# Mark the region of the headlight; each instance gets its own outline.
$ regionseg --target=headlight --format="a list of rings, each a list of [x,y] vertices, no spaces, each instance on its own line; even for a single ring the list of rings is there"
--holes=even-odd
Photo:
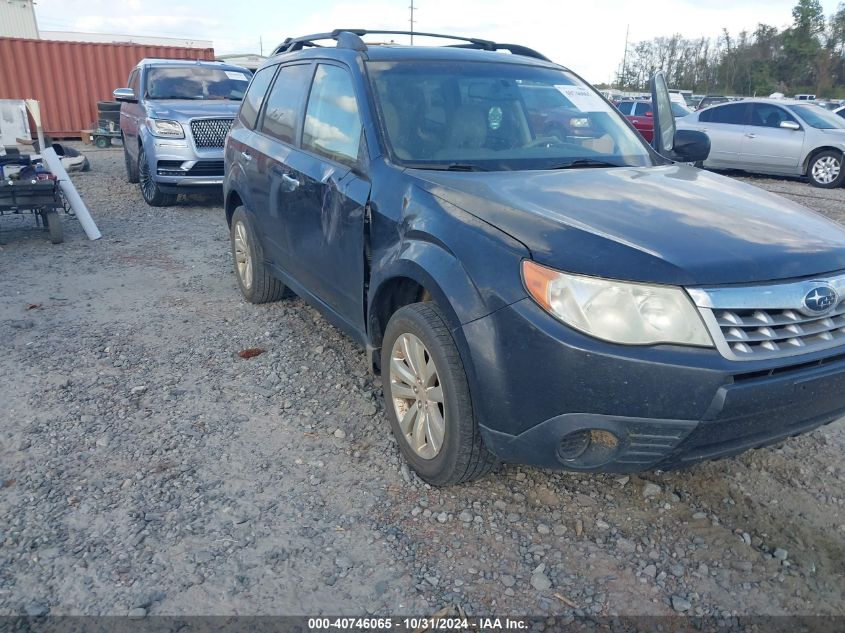
[[[523,280],[530,295],[545,309],[564,323],[593,337],[621,344],[640,345],[663,343],[712,347],[713,343],[696,309],[683,289],[671,286],[659,286],[617,281],[565,273],[541,266],[525,259],[522,266]]]
[[[149,118],[145,120],[150,131],[154,136],[168,138],[184,138],[184,132],[182,126],[178,122],[170,120],[165,120]]]

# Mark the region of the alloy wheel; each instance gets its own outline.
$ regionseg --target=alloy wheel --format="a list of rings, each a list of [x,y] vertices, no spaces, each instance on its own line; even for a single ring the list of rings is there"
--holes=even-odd
[[[439,454],[443,446],[446,429],[446,419],[443,389],[434,360],[422,341],[415,334],[405,333],[398,337],[392,348],[389,373],[390,379],[390,395],[401,431],[410,448],[423,459],[433,459]]]
[[[145,200],[149,201],[155,198],[156,194],[156,185],[153,180],[150,168],[146,159],[145,153],[142,148],[139,154],[139,163],[138,167],[139,171],[139,179],[142,192]]]
[[[239,277],[244,288],[248,290],[252,287],[253,277],[252,261],[250,251],[247,229],[243,222],[237,220],[234,225],[234,249],[236,269]]]
[[[814,163],[812,170],[812,176],[815,181],[822,184],[831,184],[839,175],[841,167],[841,161],[832,156],[825,156]]]

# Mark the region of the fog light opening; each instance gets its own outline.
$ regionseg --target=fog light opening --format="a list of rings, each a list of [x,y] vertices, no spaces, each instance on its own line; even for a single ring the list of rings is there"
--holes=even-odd
[[[557,449],[557,455],[560,462],[570,468],[585,469],[598,467],[610,461],[619,449],[620,439],[610,431],[602,429],[583,429],[573,432],[563,437],[560,442]]]

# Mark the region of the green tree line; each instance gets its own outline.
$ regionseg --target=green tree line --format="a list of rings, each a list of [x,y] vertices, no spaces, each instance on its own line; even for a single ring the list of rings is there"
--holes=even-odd
[[[771,25],[759,24],[753,32],[743,31],[734,36],[725,28],[717,38],[686,39],[679,34],[636,43],[629,49],[615,86],[630,90],[646,90],[653,72],[663,70],[671,87],[692,90],[696,93],[767,96],[779,91],[789,96],[800,93],[813,93],[820,97],[845,98],[845,4],[840,4],[832,16],[826,17],[818,0],[800,0],[792,11],[793,23],[782,31]]]

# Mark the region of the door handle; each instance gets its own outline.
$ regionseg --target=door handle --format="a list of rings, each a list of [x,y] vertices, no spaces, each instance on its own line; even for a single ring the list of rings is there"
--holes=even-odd
[[[751,139],[756,138],[756,135],[753,133],[748,133],[744,135],[746,136],[746,137]]]
[[[284,173],[280,175],[282,180],[287,186],[287,191],[293,191],[298,188],[301,184],[299,180],[294,177]]]
[[[245,151],[241,151],[240,153],[244,160],[249,161],[253,160],[251,154]]]

